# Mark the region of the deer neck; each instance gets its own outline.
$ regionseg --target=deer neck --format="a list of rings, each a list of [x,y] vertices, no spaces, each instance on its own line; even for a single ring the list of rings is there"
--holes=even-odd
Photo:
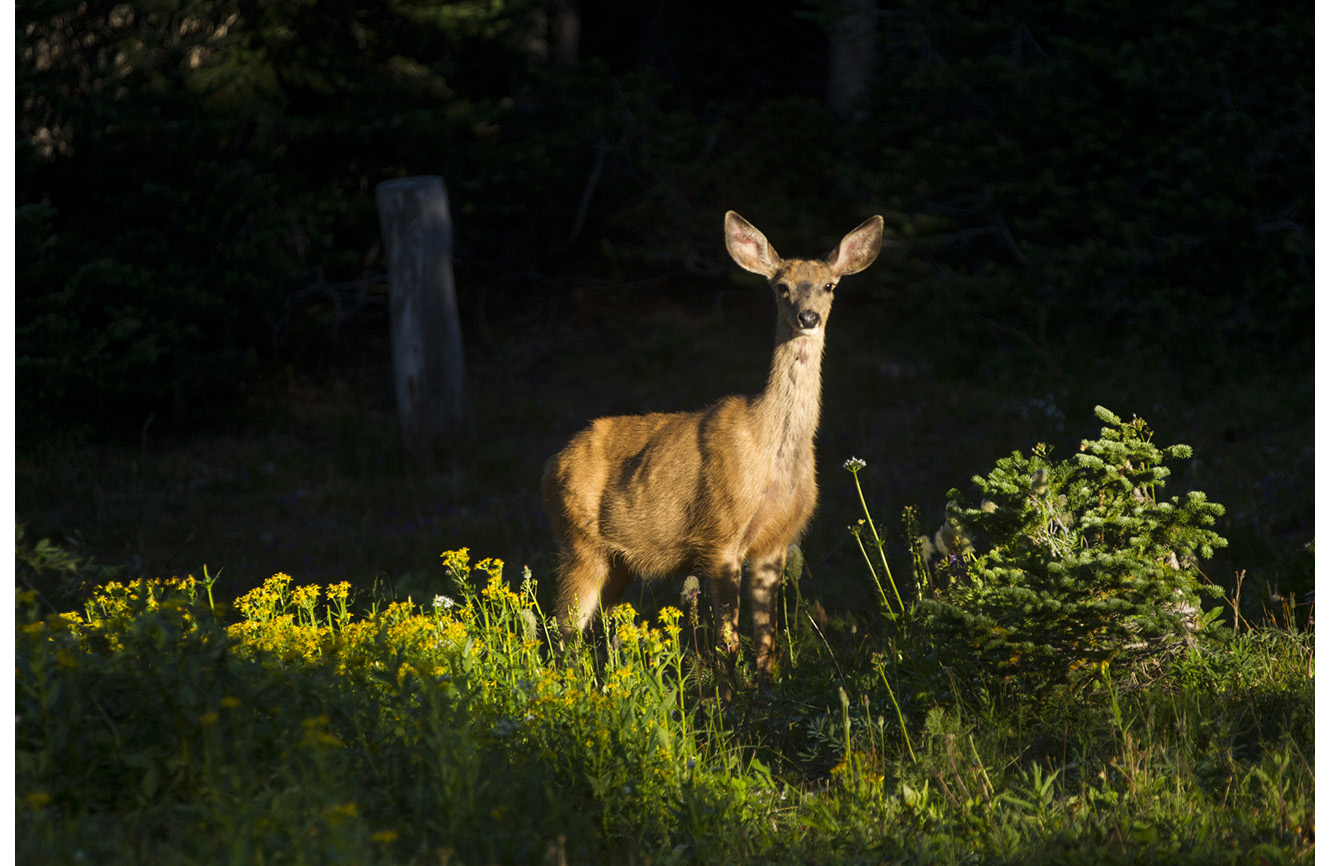
[[[812,451],[812,442],[818,425],[820,413],[821,367],[824,344],[824,330],[812,335],[797,334],[783,324],[778,328],[776,345],[766,388],[756,401],[754,408],[768,451],[775,466],[792,466],[793,462]]]

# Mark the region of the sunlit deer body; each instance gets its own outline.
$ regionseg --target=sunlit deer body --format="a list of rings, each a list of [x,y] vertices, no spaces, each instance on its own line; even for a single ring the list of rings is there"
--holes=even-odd
[[[782,260],[760,232],[732,210],[724,217],[727,251],[742,268],[768,277],[778,308],[776,345],[765,391],[755,396],[730,396],[699,412],[664,413],[600,418],[581,431],[545,465],[541,489],[560,553],[556,611],[566,635],[587,627],[599,606],[613,607],[636,575],[650,580],[697,568],[709,577],[712,602],[721,641],[732,656],[738,649],[739,594],[743,563],[749,563],[757,670],[762,680],[770,677],[773,661],[776,596],[789,544],[801,535],[818,502],[813,442],[820,416],[821,368],[826,323],[838,279],[861,271],[875,260],[882,242],[883,218],[875,215],[848,234],[825,260]]]

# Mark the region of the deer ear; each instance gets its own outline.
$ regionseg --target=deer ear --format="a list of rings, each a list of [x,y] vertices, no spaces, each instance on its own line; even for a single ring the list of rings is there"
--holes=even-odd
[[[744,269],[770,278],[775,275],[781,264],[781,259],[762,233],[734,211],[727,211],[725,218],[725,236],[727,249],[734,261]]]
[[[845,236],[835,251],[830,254],[827,261],[829,267],[838,277],[860,272],[869,266],[878,256],[882,244],[884,220],[878,215],[870,218]]]

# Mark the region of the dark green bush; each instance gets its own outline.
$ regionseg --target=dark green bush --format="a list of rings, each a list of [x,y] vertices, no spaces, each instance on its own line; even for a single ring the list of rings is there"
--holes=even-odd
[[[1227,541],[1209,528],[1225,510],[1197,490],[1165,501],[1159,493],[1171,471],[1162,463],[1190,458],[1191,448],[1180,444],[1161,449],[1151,442],[1151,431],[1139,417],[1127,423],[1100,406],[1095,412],[1104,423],[1099,440],[1083,440],[1080,452],[1063,461],[1053,462],[1044,446],[1000,460],[991,473],[973,479],[984,501],[977,507],[966,507],[960,492],[952,490],[953,516],[960,529],[947,553],[951,584],[938,598],[922,600],[927,625],[945,662],[970,682],[984,673],[1010,678],[1037,689],[1100,675],[1105,665],[1120,675],[1140,671],[1143,662],[1170,657],[1215,615],[1200,612],[1201,594],[1220,595],[1219,588],[1203,583],[1198,563]]]

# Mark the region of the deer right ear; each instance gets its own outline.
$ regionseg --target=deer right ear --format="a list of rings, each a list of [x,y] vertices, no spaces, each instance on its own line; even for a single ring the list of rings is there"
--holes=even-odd
[[[727,211],[725,218],[725,235],[727,249],[734,261],[744,269],[770,278],[774,276],[781,264],[781,259],[762,233],[734,211]]]

